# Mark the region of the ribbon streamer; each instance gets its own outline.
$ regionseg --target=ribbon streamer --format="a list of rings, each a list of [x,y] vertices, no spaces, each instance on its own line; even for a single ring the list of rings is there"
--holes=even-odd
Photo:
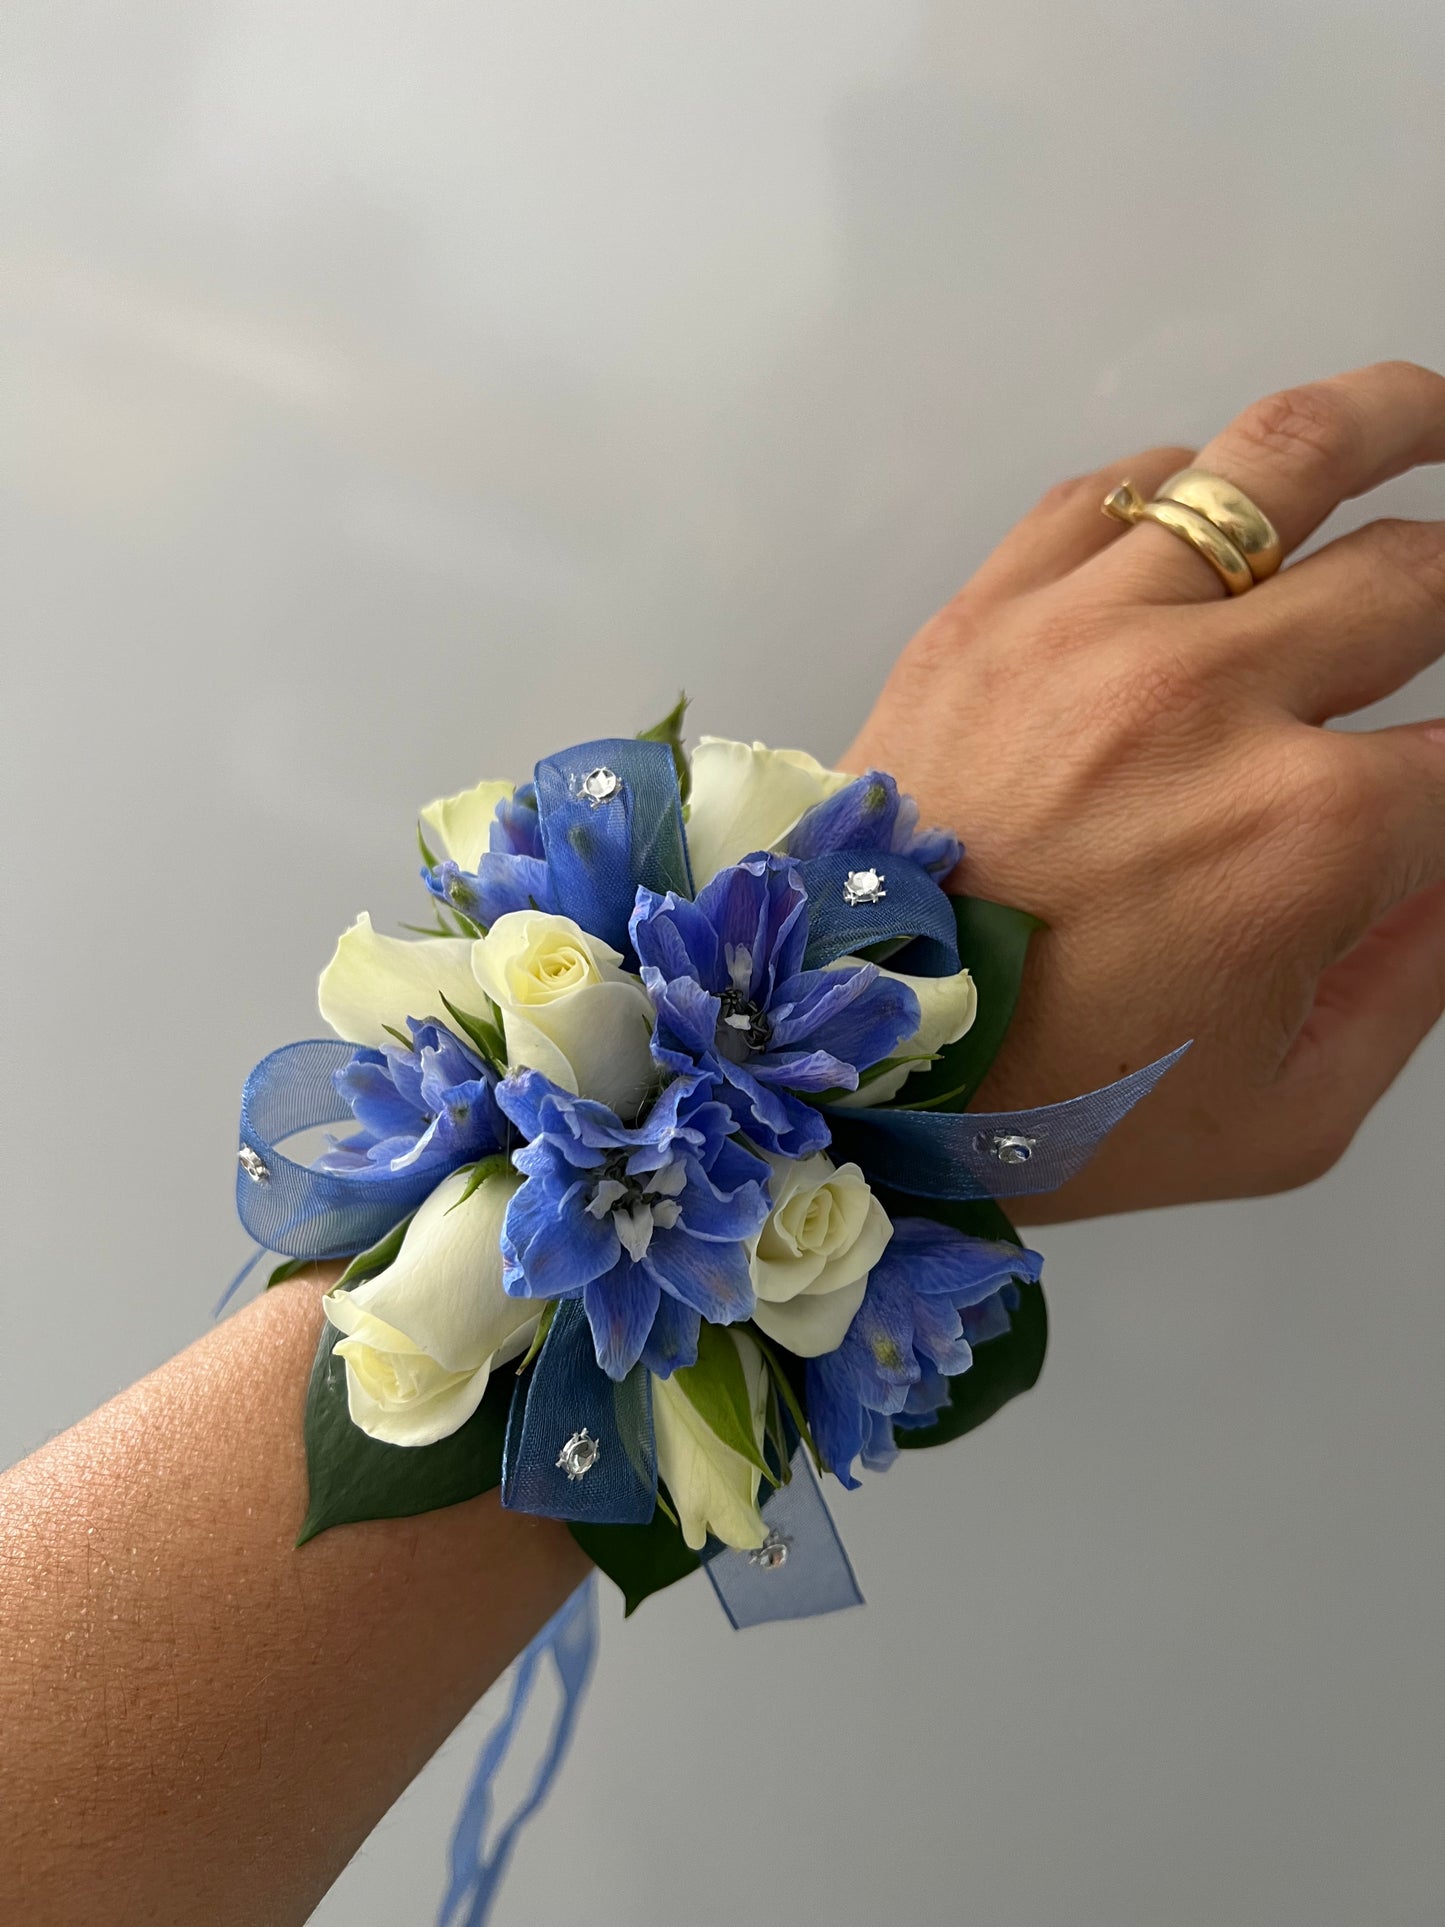
[[[510,1509],[593,1524],[647,1524],[656,1507],[657,1473],[649,1374],[639,1363],[620,1383],[609,1378],[597,1364],[590,1324],[580,1300],[560,1301],[538,1358],[518,1380],[509,1413],[503,1458],[501,1503]]]
[[[706,1570],[723,1609],[735,1630],[773,1621],[821,1615],[863,1604],[863,1596],[813,1471],[808,1449],[800,1443],[792,1455],[790,1482],[776,1489],[760,1507],[770,1538],[756,1553],[721,1547],[705,1559]]]
[[[1153,1063],[1095,1091],[1051,1105],[1003,1113],[956,1112],[889,1109],[826,1110],[836,1145],[858,1161],[868,1176],[913,1196],[963,1200],[1031,1195],[1055,1190],[1078,1174],[1107,1135],[1191,1047],[1188,1042]]]
[[[488,1736],[453,1831],[450,1849],[450,1881],[437,1918],[437,1927],[485,1927],[520,1832],[546,1799],[572,1740],[578,1714],[597,1656],[598,1626],[595,1577],[589,1576],[523,1652],[513,1668],[511,1697],[503,1718]],[[486,1853],[483,1843],[493,1807],[494,1781],[506,1757],[528,1703],[539,1667],[549,1657],[555,1665],[562,1696],[550,1741],[527,1796]]]
[[[797,866],[808,894],[809,937],[803,967],[820,968],[880,943],[895,942],[908,945],[911,974],[934,976],[956,973],[960,967],[956,921],[949,897],[922,866],[903,855],[882,855],[876,850],[849,849],[798,862]],[[878,876],[885,894],[877,901],[848,902],[844,887],[850,876],[871,871]]]

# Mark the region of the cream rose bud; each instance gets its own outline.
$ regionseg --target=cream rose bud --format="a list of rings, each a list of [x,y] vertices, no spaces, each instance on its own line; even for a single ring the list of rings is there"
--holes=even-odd
[[[855,1163],[836,1167],[826,1154],[818,1153],[796,1161],[769,1155],[772,1210],[749,1255],[756,1302],[753,1321],[768,1336],[800,1357],[814,1357],[838,1348],[863,1300],[867,1278],[892,1236],[892,1223]]]
[[[346,1041],[377,1048],[396,1042],[395,1031],[404,1031],[409,1018],[432,1019],[456,1029],[445,1000],[464,1010],[476,1004],[476,982],[472,968],[473,941],[468,938],[407,940],[376,933],[364,912],[340,939],[334,955],[321,975],[317,997],[322,1017]]]
[[[634,1115],[658,1077],[650,1049],[653,1009],[639,978],[623,969],[620,954],[567,917],[525,910],[504,914],[472,948],[474,980],[500,1011],[510,1068],[534,1068],[568,1091],[604,1102],[625,1120]]]
[[[930,1056],[963,1037],[971,1027],[977,1014],[977,990],[967,969],[942,977],[914,976],[882,969],[880,973],[908,986],[919,999],[922,1021],[916,1033],[895,1048],[894,1058],[915,1060],[870,1078],[867,1073],[857,1089],[829,1099],[838,1108],[863,1108],[888,1102],[902,1094],[906,1104],[905,1082],[913,1072],[927,1069]],[[848,958],[839,962],[857,965],[862,959]]]
[[[329,1322],[345,1334],[334,1350],[345,1362],[349,1415],[372,1438],[402,1446],[426,1446],[452,1434],[472,1415],[484,1394],[492,1364],[522,1351],[539,1311],[533,1301],[509,1297],[503,1289],[500,1236],[507,1203],[523,1180],[511,1171],[488,1177],[468,1196],[472,1173],[463,1169],[445,1180],[423,1203],[408,1228],[395,1262],[377,1277],[348,1290],[332,1289],[322,1302]]]
[[[758,1505],[761,1472],[720,1439],[700,1415],[676,1377],[652,1380],[653,1414],[659,1476],[667,1488],[687,1546],[700,1551],[710,1533],[725,1544],[742,1549],[760,1547],[767,1533]],[[748,1392],[754,1435],[761,1445],[767,1398],[766,1369],[758,1345],[742,1333],[727,1331],[722,1335],[738,1348]]]
[[[514,794],[514,784],[503,781],[484,781],[472,789],[449,797],[435,799],[419,813],[429,846],[436,858],[454,860],[464,871],[475,872],[480,857],[489,849],[491,828],[497,805]]]
[[[694,884],[698,890],[722,869],[755,852],[776,849],[808,810],[855,780],[845,773],[827,769],[803,750],[771,750],[761,743],[751,744],[704,736],[693,753],[687,835]]]

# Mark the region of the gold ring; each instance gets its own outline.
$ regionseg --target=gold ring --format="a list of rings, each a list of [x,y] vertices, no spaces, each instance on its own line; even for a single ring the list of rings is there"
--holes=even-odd
[[[1278,533],[1263,512],[1244,493],[1223,478],[1197,468],[1187,466],[1161,485],[1156,499],[1172,500],[1200,512],[1222,533],[1229,538],[1244,557],[1255,582],[1261,582],[1274,573],[1282,562],[1282,546]]]
[[[1171,500],[1162,499],[1146,502],[1134,484],[1127,480],[1109,492],[1102,505],[1103,512],[1130,526],[1148,518],[1190,544],[1215,570],[1231,594],[1238,596],[1254,586],[1255,578],[1246,559],[1236,543],[1199,510]]]

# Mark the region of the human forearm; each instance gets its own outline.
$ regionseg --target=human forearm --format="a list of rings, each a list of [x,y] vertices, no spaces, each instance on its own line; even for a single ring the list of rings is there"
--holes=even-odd
[[[293,1548],[307,1493],[300,1416],[321,1317],[315,1280],[299,1280],[269,1293],[0,1479],[0,1622],[6,1659],[0,1674],[0,1884],[20,1917],[37,1924],[90,1920],[100,1891],[112,1921],[270,1924],[304,1920],[356,1847],[490,1682],[586,1573],[586,1562],[562,1526],[501,1509],[495,1495],[420,1517],[350,1527]]]

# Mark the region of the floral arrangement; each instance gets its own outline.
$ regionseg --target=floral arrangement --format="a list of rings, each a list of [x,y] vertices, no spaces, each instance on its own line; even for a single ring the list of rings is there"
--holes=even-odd
[[[801,752],[705,737],[686,754],[682,705],[644,737],[588,743],[543,760],[529,785],[488,782],[424,808],[418,830],[432,924],[403,938],[353,923],[320,977],[319,1010],[336,1037],[287,1046],[256,1066],[243,1096],[238,1208],[258,1244],[283,1257],[272,1282],[320,1257],[350,1259],[331,1291],[305,1413],[311,1507],[300,1538],[348,1521],[420,1512],[500,1487],[502,1504],[567,1520],[589,1556],[622,1587],[628,1607],[704,1564],[735,1624],[835,1608],[860,1598],[814,1475],[842,1482],[970,1430],[1038,1378],[1048,1333],[1038,1255],[1022,1245],[998,1200],[1065,1182],[1172,1058],[1069,1103],[992,1116],[967,1109],[1009,1026],[1035,918],[945,889],[964,854],[952,833],[928,828],[888,774],[843,775]],[[277,1146],[318,1125],[332,1128],[327,1149],[306,1163]]]

